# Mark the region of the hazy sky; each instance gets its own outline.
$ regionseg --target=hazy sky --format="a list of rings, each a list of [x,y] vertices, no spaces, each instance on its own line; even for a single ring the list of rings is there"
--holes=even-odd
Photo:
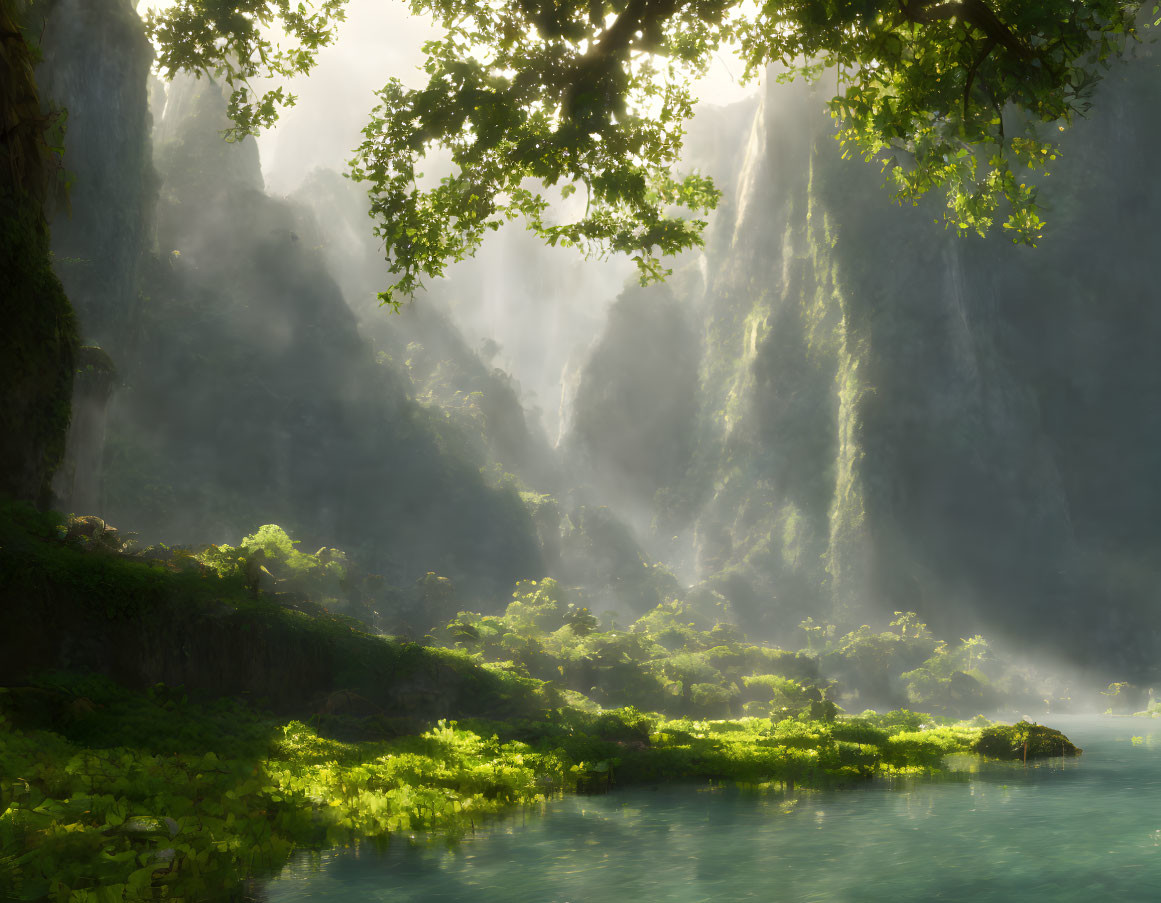
[[[450,267],[448,280],[436,288],[442,304],[452,307],[457,324],[473,347],[489,339],[502,349],[494,362],[517,378],[525,403],[539,408],[549,435],[555,439],[563,425],[561,386],[600,330],[606,308],[636,271],[627,259],[585,260],[575,249],[548,249],[524,236],[518,223],[489,238],[475,258]],[[423,81],[421,45],[439,34],[430,20],[410,15],[406,4],[366,0],[352,0],[337,44],[321,53],[313,75],[291,83],[299,103],[283,113],[278,126],[258,138],[267,190],[275,195],[292,194],[311,171],[320,167],[344,172],[374,101],[373,92],[393,76],[418,87]],[[756,92],[757,84],[737,85],[741,64],[723,52],[696,90],[705,103],[729,104]]]
[[[314,74],[291,85],[299,100],[297,106],[285,112],[278,126],[259,139],[266,184],[274,195],[292,192],[307,173],[319,166],[342,171],[360,137],[360,131],[373,104],[373,92],[394,75],[411,84],[420,85],[425,74],[416,71],[422,59],[421,44],[438,34],[430,20],[411,15],[404,3],[384,3],[379,0],[352,0],[338,43],[322,52]],[[723,53],[698,88],[699,97],[714,104],[732,103],[757,89],[755,85],[739,86],[734,79],[741,72],[741,64]]]

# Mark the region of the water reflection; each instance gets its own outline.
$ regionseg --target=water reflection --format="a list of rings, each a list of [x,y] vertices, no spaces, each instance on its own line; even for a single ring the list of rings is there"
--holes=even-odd
[[[303,857],[267,888],[270,903],[297,901],[471,901],[475,903],[601,903],[605,901],[928,901],[1140,901],[1161,899],[1161,724],[1133,719],[1071,719],[1058,724],[1086,750],[1081,759],[983,765],[969,758],[954,763],[957,770],[939,779],[896,780],[852,789],[785,794],[732,788],[701,792],[696,788],[635,789],[600,798],[571,798],[552,803],[541,812],[515,817],[456,845],[395,843],[383,852],[371,848]]]

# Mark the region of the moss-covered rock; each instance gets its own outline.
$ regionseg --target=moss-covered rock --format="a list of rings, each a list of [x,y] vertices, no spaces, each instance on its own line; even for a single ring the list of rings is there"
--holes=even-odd
[[[973,746],[973,751],[991,757],[1009,760],[1081,755],[1082,750],[1076,746],[1060,731],[1030,722],[1021,721],[1014,725],[994,725],[983,730],[979,739]]]
[[[68,421],[77,335],[72,309],[52,268],[48,230],[42,205],[54,175],[54,159],[44,133],[51,119],[42,115],[32,68],[33,54],[18,26],[15,5],[5,0],[0,3],[0,126],[5,138],[0,144],[0,465],[0,494],[44,504],[48,501],[50,479],[63,454]]]
[[[263,700],[270,710],[302,717],[349,714],[351,700],[357,698],[360,716],[436,718],[472,715],[504,718],[526,714],[542,706],[539,682],[484,669],[463,654],[367,634],[346,618],[291,609],[272,596],[253,596],[242,578],[223,578],[202,567],[175,572],[159,563],[124,556],[109,547],[94,555],[93,542],[73,541],[63,520],[22,506],[0,506],[0,610],[5,613],[4,631],[0,631],[0,685],[15,686],[46,670],[67,670],[105,675],[134,690],[163,683],[206,696]]]
[[[47,505],[51,478],[63,456],[70,414],[74,355],[78,340],[73,313],[59,281],[52,271],[47,227],[35,200],[0,187],[0,323],[0,436],[0,494]],[[0,171],[6,168],[0,155]]]
[[[1099,662],[1145,686],[1154,681],[1157,639],[1150,619],[1158,579],[1156,555],[1161,495],[1153,475],[1161,419],[1152,349],[1161,328],[1149,251],[1161,190],[1146,173],[1161,125],[1142,111],[1158,105],[1160,56],[1152,50],[1109,72],[1091,123],[1068,134],[1055,182],[1051,233],[1037,250],[1013,247],[1002,237],[961,240],[932,226],[938,207],[893,209],[876,173],[857,160],[842,160],[824,109],[828,87],[770,84],[748,140],[697,145],[703,172],[739,174],[727,186],[707,239],[702,282],[683,300],[704,320],[694,459],[704,494],[694,505],[698,577],[727,598],[746,631],[782,641],[802,618],[829,619],[845,629],[893,610],[919,611],[938,633],[963,635],[979,627],[1078,661]],[[969,667],[961,678],[940,687],[939,708],[967,713],[991,710]],[[1129,150],[1122,154],[1107,139],[1115,133]]]

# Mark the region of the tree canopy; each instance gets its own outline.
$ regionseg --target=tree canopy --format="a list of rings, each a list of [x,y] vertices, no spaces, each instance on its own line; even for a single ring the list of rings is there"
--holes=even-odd
[[[1017,241],[1034,244],[1044,229],[1033,183],[1057,157],[1056,134],[1085,112],[1101,72],[1137,37],[1140,0],[767,0],[764,5],[742,0],[410,0],[412,12],[434,16],[444,35],[425,44],[427,84],[413,89],[394,77],[380,90],[350,172],[368,187],[372,214],[395,282],[381,297],[393,305],[451,262],[472,254],[488,232],[517,217],[551,245],[577,246],[588,254],[631,254],[646,281],[665,275],[661,258],[701,244],[702,216],[715,206],[719,193],[706,174],[676,175],[684,128],[693,111],[692,84],[722,47],[739,52],[748,78],[777,63],[788,78],[837,73],[838,92],[830,102],[844,152],[880,162],[898,201],[914,202],[935,189],[946,193],[946,222],[958,230],[983,234],[998,224]],[[267,128],[294,98],[282,88],[255,90],[253,80],[309,72],[320,49],[335,40],[347,0],[315,0],[310,6],[283,0],[178,0],[147,19],[162,73],[210,74],[229,86],[233,139]],[[452,157],[453,173],[432,186],[422,182],[421,161],[438,148]],[[584,212],[560,222],[549,201],[581,190]]]

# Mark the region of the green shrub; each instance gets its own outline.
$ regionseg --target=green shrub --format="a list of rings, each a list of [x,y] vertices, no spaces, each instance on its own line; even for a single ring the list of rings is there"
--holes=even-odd
[[[1021,721],[1014,725],[994,725],[983,729],[978,740],[973,745],[973,751],[996,758],[1012,760],[1016,759],[1079,756],[1083,752],[1058,730],[1025,721]]]

